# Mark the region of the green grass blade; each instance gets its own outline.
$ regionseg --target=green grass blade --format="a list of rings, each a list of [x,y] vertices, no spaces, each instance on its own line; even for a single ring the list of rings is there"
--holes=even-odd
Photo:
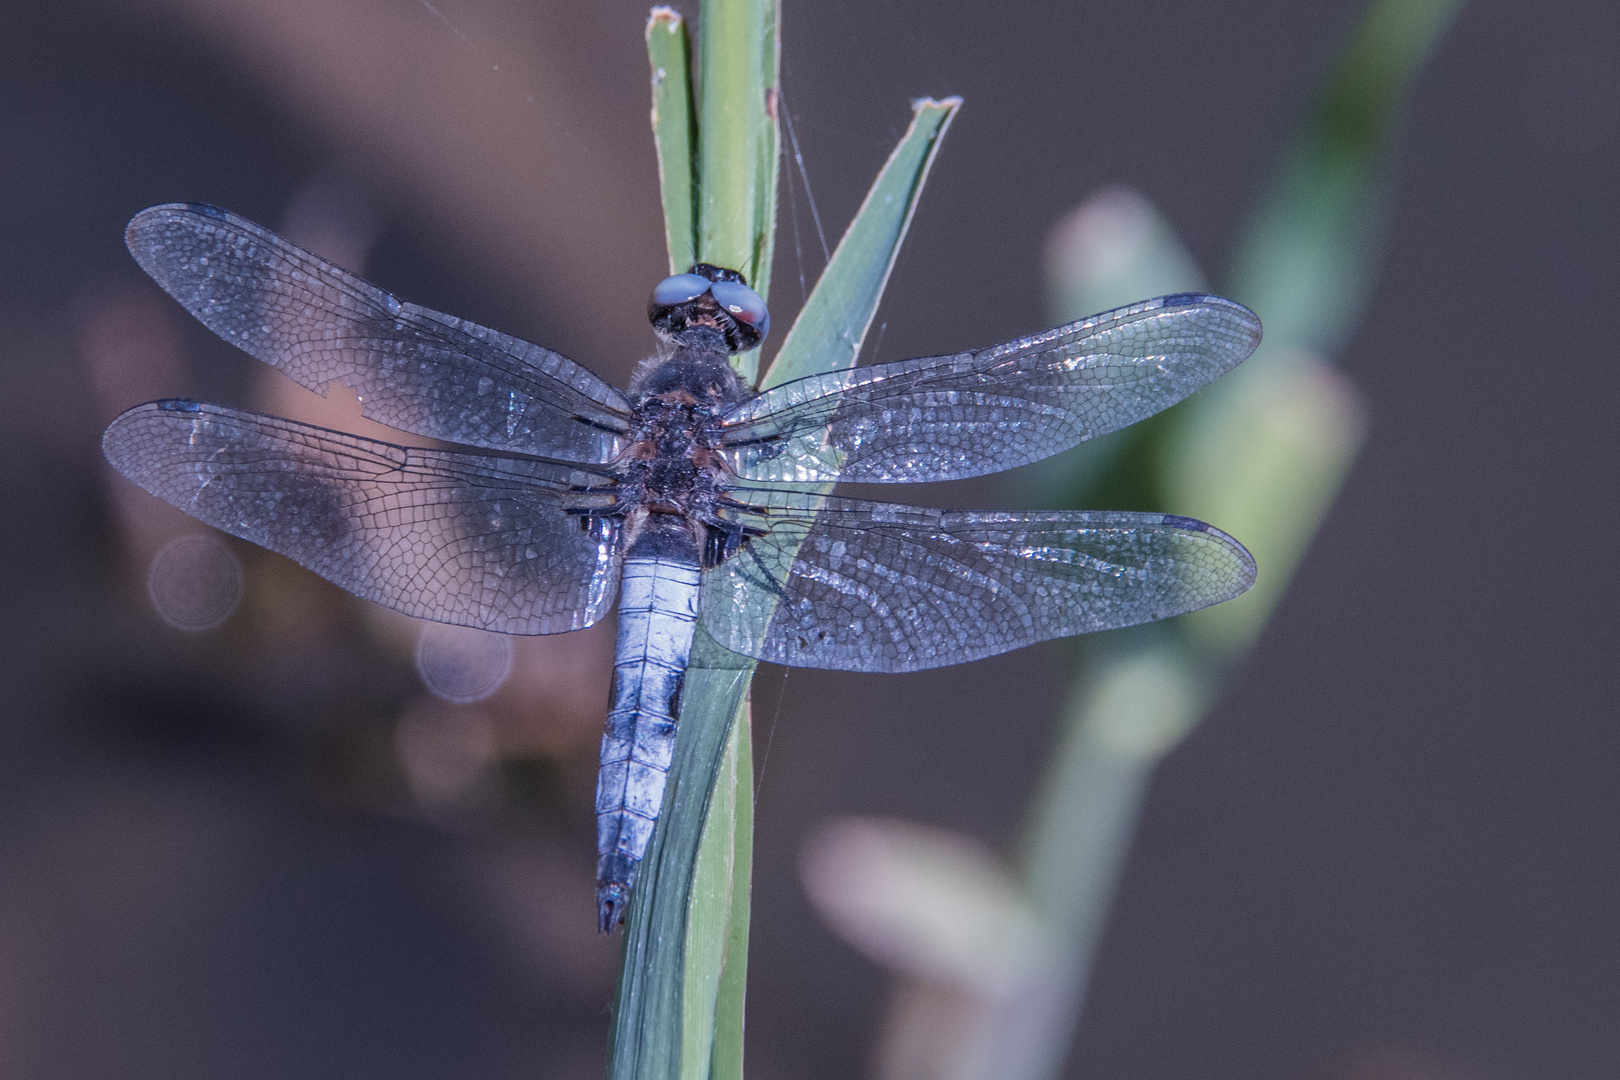
[[[704,0],[699,41],[699,127],[698,248],[701,259],[740,270],[752,284],[760,279],[760,256],[774,227],[774,203],[764,196],[774,188],[775,156],[769,156],[767,131],[776,127],[775,110],[778,12],[775,0]]]
[[[746,695],[737,707],[713,789],[701,839],[690,904],[683,1004],[685,1030],[682,1080],[707,1080],[711,1077],[741,1078],[743,1021],[750,894],[753,802],[750,708]]]
[[[763,297],[770,269],[763,262],[773,245],[777,159],[776,112],[778,41],[778,12],[775,0],[704,0],[699,41],[699,138],[697,246],[700,260],[739,270]],[[733,357],[733,364],[751,383],[758,368],[758,350]]]
[[[662,815],[641,868],[626,927],[625,958],[616,1006],[610,1076],[617,1080],[713,1077],[740,1080],[752,806],[747,691],[755,662],[719,647],[700,630],[685,680],[676,755]],[[807,374],[850,366],[874,314],[940,138],[959,102],[919,102],[911,127],[884,168],[787,339],[788,369]]]
[[[791,359],[788,370],[828,371],[854,364],[860,340],[871,323],[940,138],[960,102],[919,103],[911,126],[874,185],[787,339],[767,382],[777,382],[784,354]],[[752,849],[740,837],[751,832],[751,798],[725,797],[728,790],[751,794],[751,773],[739,768],[720,776],[692,903],[691,957],[702,947],[705,964],[688,966],[686,1026],[690,1056],[682,1079],[701,1080],[701,1057],[709,1056],[711,1077],[740,1080],[742,1072],[742,1014],[746,956],[748,863]],[[747,686],[726,681],[726,673],[739,659],[702,636],[687,678],[707,687],[712,679],[730,693],[745,694]],[[741,695],[733,702],[716,693],[716,707],[733,706],[733,754],[743,762],[750,758],[747,700]],[[724,962],[712,1002],[697,995],[710,987],[698,969],[712,970],[717,954]],[[729,939],[719,942],[714,931],[728,918],[732,924]],[[729,824],[739,829],[739,839],[727,845],[724,838]],[[712,1054],[704,1054],[703,1034],[713,1030]],[[767,609],[775,600],[763,594],[753,600]],[[709,674],[714,664],[720,665],[718,679]],[[854,340],[854,351],[842,344]]]
[[[954,97],[939,101],[926,99],[914,102],[912,122],[874,183],[787,336],[762,384],[762,389],[811,375],[849,368],[855,364],[939,146],[962,101]]]
[[[700,1080],[704,1076],[740,1080],[748,907],[747,885],[751,850],[751,772],[740,766],[751,758],[746,681],[736,679],[738,665],[754,666],[700,635],[687,676],[689,700],[733,717],[727,760],[740,762],[735,768],[722,768],[711,803],[691,899],[684,1006],[687,1055],[683,1060],[682,1080]],[[953,104],[918,106],[919,115],[873,187],[834,258],[820,280],[806,309],[817,320],[814,331],[803,331],[804,312],[787,336],[799,345],[782,350],[812,372],[852,365],[856,355],[839,345],[814,349],[812,343],[859,341],[873,317],[941,133],[957,105]],[[754,602],[768,608],[775,599],[759,595]],[[681,729],[691,720],[683,702]],[[841,297],[841,305],[828,304],[827,296]]]
[[[752,833],[752,775],[747,693],[755,662],[717,646],[700,630],[684,683],[679,737],[661,816],[640,869],[625,929],[624,958],[616,1000],[608,1072],[616,1080],[740,1080]],[[696,132],[683,137],[681,130],[683,26],[673,11],[656,10],[648,27],[648,46],[654,73],[654,117],[672,268],[680,270],[685,202],[680,193],[682,148],[696,146],[695,259],[740,269],[764,296],[773,246],[779,137],[776,123],[779,9],[773,0],[706,0],[700,27],[697,68],[702,80]],[[876,182],[783,345],[772,379],[851,366],[875,312],[937,146],[960,102],[917,102],[913,123]],[[748,377],[757,353],[738,366]]]
[[[740,1077],[752,834],[752,776],[746,693],[754,662],[719,649],[701,635],[682,693],[680,732],[660,819],[638,875],[625,930],[625,949],[614,1015],[608,1074],[616,1080]],[[773,249],[776,179],[777,6],[773,0],[708,0],[703,7],[697,67],[703,79],[703,111],[695,111],[687,30],[678,14],[655,8],[648,26],[649,57],[653,70],[653,118],[672,270],[681,271],[697,260],[737,268],[764,294],[761,264]]]
[[[754,271],[749,283],[761,297],[769,299],[775,244],[775,225],[781,152],[779,111],[780,39],[780,5],[773,0],[766,7],[763,23],[763,39],[761,44],[763,113],[758,119],[758,141],[755,147],[757,188],[754,201],[756,249],[753,258]]]
[[[688,956],[702,958],[686,968],[684,1025],[688,1036],[682,1079],[703,1077],[705,1057],[712,1077],[741,1080],[743,982],[746,960],[748,846],[744,839],[751,834],[751,774],[739,768],[734,773],[738,798],[727,800],[723,793],[728,784],[723,771],[709,812],[716,815],[716,827],[706,830],[691,899]],[[806,308],[819,330],[806,332],[803,311],[787,337],[800,344],[782,349],[809,373],[849,366],[856,357],[843,343],[860,340],[871,322],[940,137],[958,102],[918,104],[916,117],[849,228],[837,254],[820,279]],[[741,762],[750,756],[746,693],[749,681],[736,677],[741,667],[751,674],[754,664],[699,635],[689,667],[681,719],[683,733],[692,720],[711,728],[717,716],[730,717],[735,757]],[[728,846],[721,818],[728,813],[737,832]],[[753,601],[767,609],[775,599],[761,594]],[[716,931],[729,921],[729,932],[723,942]],[[698,721],[695,711],[700,707],[713,711]],[[716,978],[716,958],[723,960]]]
[[[742,773],[741,760],[750,756],[747,688],[736,706],[718,765],[700,835],[689,898],[682,1004],[683,1043],[681,1080],[706,1080],[711,1074],[716,1054],[741,1061],[741,1016],[735,1025],[736,1046],[721,1044],[733,1034],[732,1024],[721,1024],[718,1012],[721,990],[730,984],[728,968],[746,969],[746,937],[749,882],[745,876],[739,884],[737,872],[739,849],[744,862],[751,860],[751,823],[739,820],[738,808],[752,806],[752,775]],[[740,923],[742,939],[738,956],[729,954]],[[734,1003],[740,1011],[741,999]]]
[[[710,1074],[711,1080],[742,1080],[748,937],[750,927],[753,818],[753,764],[749,707],[746,701],[734,720],[734,733],[728,753],[734,761],[733,854],[731,861],[732,895],[728,933],[722,960],[723,968],[713,1011],[713,1045]]]
[[[699,136],[698,249],[703,259],[740,270],[752,283],[758,275],[754,257],[759,245],[755,199],[758,184],[760,129],[766,119],[764,55],[770,4],[752,0],[704,0],[699,39]]]
[[[645,32],[652,78],[652,126],[657,157],[671,274],[684,272],[696,261],[695,146],[696,123],[690,35],[682,15],[668,7],[652,8]]]
[[[711,885],[694,886],[700,865],[712,870],[713,860],[700,855],[717,777],[724,775],[726,760],[743,761],[742,749],[728,749],[747,727],[733,722],[753,671],[753,662],[710,646],[702,670],[689,671],[683,694],[679,735],[660,818],[640,868],[624,930],[624,957],[614,1011],[608,1075],[616,1080],[665,1080],[707,1073],[707,1061],[692,1050],[706,1051],[712,1036],[703,1032],[697,1048],[687,1046],[686,995],[693,995],[698,1003],[715,1001],[723,972],[713,966],[716,950],[704,942],[691,943],[690,906],[695,893],[708,900],[718,891]],[[731,938],[729,917],[721,917],[716,935],[724,942]],[[738,797],[751,801],[741,781],[747,775],[736,769]],[[699,916],[699,930],[707,929],[714,920]],[[688,966],[688,951],[694,952],[699,964]],[[725,838],[734,845],[745,838]]]
[[[698,683],[698,700],[710,702],[704,725],[729,721],[726,746],[701,837],[688,912],[688,960],[684,982],[683,1021],[686,1038],[682,1064],[683,1080],[733,1075],[740,1080],[751,879],[753,782],[748,693],[754,663],[738,656],[718,656],[704,635],[686,679]],[[739,269],[758,294],[768,299],[780,150],[777,114],[780,12],[777,0],[704,0],[700,61],[704,90],[701,124],[698,251],[701,261]],[[755,350],[733,358],[734,367],[751,383],[756,376],[759,353]],[[734,674],[739,663],[748,673],[739,680]]]

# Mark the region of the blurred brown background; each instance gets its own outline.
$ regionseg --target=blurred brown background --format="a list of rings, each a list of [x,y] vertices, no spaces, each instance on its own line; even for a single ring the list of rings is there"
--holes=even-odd
[[[588,1077],[600,1074],[617,945],[593,933],[590,797],[612,628],[516,644],[514,674],[493,698],[457,707],[426,694],[412,661],[416,627],[346,597],[283,560],[229,540],[242,569],[243,601],[217,630],[184,634],[156,616],[147,570],[163,543],[198,529],[110,474],[98,452],[100,427],[132,403],[181,393],[359,428],[355,403],[321,402],[213,339],[141,275],[121,245],[123,223],[142,206],[176,200],[213,201],[282,231],[411,299],[548,344],[619,383],[651,346],[644,296],[663,268],[640,5],[467,0],[63,0],[0,7],[0,858],[0,1075],[23,1077]],[[1473,0],[1420,79],[1398,154],[1386,272],[1343,365],[1371,402],[1367,449],[1258,651],[1215,714],[1160,771],[1116,908],[1069,1074],[1080,1078],[1581,1079],[1620,1072],[1620,732],[1615,723],[1615,576],[1620,9],[1599,0]],[[790,0],[785,9],[784,95],[830,240],[836,238],[923,93],[965,95],[866,352],[883,360],[990,343],[1044,327],[1039,255],[1046,228],[1100,185],[1124,181],[1148,193],[1213,271],[1361,5],[1280,0],[933,3]],[[1066,652],[1056,643],[958,669],[904,677],[764,670],[755,688],[760,787],[748,1055],[760,1080],[864,1075],[885,977],[819,924],[793,872],[802,837],[830,814],[874,812],[941,824],[1009,850],[1052,732]],[[772,307],[785,327],[822,259],[804,199],[784,208]],[[1014,478],[921,493],[915,501],[1040,505]]]

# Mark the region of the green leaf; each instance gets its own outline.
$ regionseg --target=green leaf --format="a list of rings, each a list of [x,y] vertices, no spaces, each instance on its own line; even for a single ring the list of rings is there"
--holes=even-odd
[[[660,818],[638,873],[624,932],[624,952],[614,1012],[608,1075],[616,1080],[740,1077],[752,832],[752,775],[746,693],[755,663],[714,647],[701,632],[682,693],[680,730]],[[692,88],[689,41],[682,17],[667,8],[653,9],[646,37],[653,74],[653,119],[672,273],[700,260],[736,268],[758,284],[757,266],[741,254],[769,257],[774,220],[776,154],[775,113],[777,8],[773,0],[712,0],[704,5],[699,56],[707,109],[698,120]]]
[[[779,48],[779,10],[774,0],[704,0],[699,43],[699,155],[697,202],[697,248],[700,261],[739,270],[758,294],[768,299],[769,260],[774,249],[774,226],[779,147],[777,104]],[[757,371],[758,350],[733,357],[733,365],[751,383]]]
[[[748,864],[751,857],[751,772],[722,766],[711,802],[691,900],[684,1007],[687,1055],[682,1062],[682,1080],[702,1080],[706,1059],[711,1077],[741,1080],[744,982],[748,912]],[[940,138],[960,103],[917,103],[913,123],[882,172],[797,319],[766,380],[769,385],[778,382],[784,355],[807,375],[852,366],[876,310]],[[747,682],[735,680],[736,665],[754,663],[724,649],[701,634],[688,669],[686,687],[697,687],[714,712],[699,721],[707,727],[723,714],[732,716],[732,734],[725,760],[750,760]],[[751,601],[761,609],[755,625],[766,626],[776,598],[760,592]],[[690,718],[684,701],[681,719],[683,734]],[[852,340],[856,348],[846,351],[842,343]]]
[[[624,953],[614,1011],[608,1075],[616,1080],[662,1080],[707,1074],[714,1023],[687,1044],[692,1021],[686,999],[713,1015],[732,934],[729,913],[716,918],[708,911],[724,892],[727,905],[734,886],[735,855],[722,889],[713,883],[716,858],[700,856],[717,779],[725,776],[729,758],[737,800],[751,804],[751,774],[739,768],[747,755],[738,744],[748,725],[733,722],[743,705],[754,663],[709,644],[702,654],[704,668],[689,672],[683,692],[679,733],[661,815],[639,871],[624,932]],[[722,837],[710,831],[710,842],[735,846],[749,840],[745,833]],[[695,928],[702,937],[693,941],[692,907],[700,908]],[[701,867],[711,879],[701,886],[694,884]],[[740,1061],[740,1045],[723,1053]]]
[[[683,1076],[704,1080],[703,1060],[709,1060],[708,1077],[741,1080],[750,900],[753,804],[750,705],[745,696],[735,715],[705,821],[692,893],[684,1005],[686,1053],[683,1057]],[[712,998],[692,992],[698,986],[715,989]],[[721,972],[717,984],[704,973],[713,970]]]
[[[645,34],[651,67],[652,93],[652,126],[658,165],[671,274],[686,272],[696,260],[695,148],[696,117],[691,65],[691,43],[688,28],[679,13],[668,7],[652,8]]]
[[[743,1073],[744,1030],[748,942],[750,927],[753,819],[753,761],[750,736],[737,740],[737,790],[735,856],[733,862],[733,891],[739,902],[733,904],[723,972],[715,1003],[714,1046],[711,1062],[711,1076],[716,1080],[741,1080]]]
[[[914,102],[912,122],[875,181],[790,330],[760,388],[765,389],[798,378],[854,367],[939,145],[961,105],[959,96],[939,101],[925,99]]]

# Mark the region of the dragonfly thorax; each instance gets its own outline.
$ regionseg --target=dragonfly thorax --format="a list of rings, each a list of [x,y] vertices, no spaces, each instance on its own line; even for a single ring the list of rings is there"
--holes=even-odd
[[[716,525],[714,503],[725,476],[714,417],[730,405],[753,395],[728,364],[726,353],[712,348],[681,346],[669,358],[650,364],[639,374],[632,387],[633,416],[628,445],[616,463],[627,548],[647,529],[664,530],[674,527],[688,532],[699,549],[710,552],[709,532]],[[704,556],[707,565],[725,555]],[[683,337],[697,336],[689,329]]]
[[[630,388],[631,400],[638,413],[656,399],[661,399],[703,407],[711,414],[752,394],[730,365],[723,341],[710,327],[693,327],[684,332],[683,340],[668,358],[651,360],[644,364],[632,380]]]

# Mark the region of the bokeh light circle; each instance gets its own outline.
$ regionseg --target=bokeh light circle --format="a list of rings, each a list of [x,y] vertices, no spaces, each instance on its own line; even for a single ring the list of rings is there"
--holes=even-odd
[[[243,591],[243,572],[240,562],[223,541],[211,534],[198,533],[180,536],[166,544],[152,560],[147,579],[149,597],[159,616],[170,626],[189,632],[207,631],[221,625],[239,605]]]
[[[415,652],[416,666],[424,684],[435,695],[446,701],[463,704],[484,700],[499,690],[511,672],[514,652],[510,637],[473,628],[439,624],[426,624],[418,639]]]

